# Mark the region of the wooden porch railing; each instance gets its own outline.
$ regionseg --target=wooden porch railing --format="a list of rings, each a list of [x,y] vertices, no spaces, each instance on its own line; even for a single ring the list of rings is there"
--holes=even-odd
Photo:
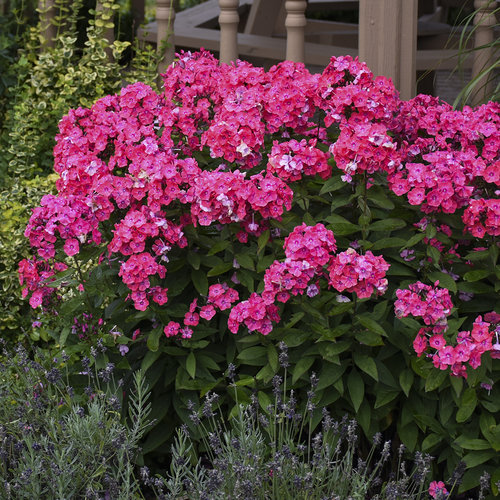
[[[416,69],[433,69],[443,51],[433,50],[417,51],[417,0],[359,0],[359,33],[358,52],[360,59],[365,61],[376,75],[384,75],[392,78],[403,99],[408,99],[415,95]],[[306,63],[306,52],[307,46],[305,42],[306,24],[305,11],[308,3],[303,0],[253,0],[263,8],[276,11],[284,3],[285,10],[286,44],[285,59]],[[252,35],[238,33],[239,16],[238,12],[239,0],[218,0],[220,33],[219,44],[220,61],[229,62],[238,59],[238,39],[248,38],[250,44]],[[165,53],[162,70],[174,60],[175,48],[174,28],[175,12],[175,0],[156,0],[156,41],[158,47],[164,47]],[[497,23],[494,12],[498,0],[475,0],[474,5],[478,12],[474,19],[475,30],[474,39],[474,47],[482,47],[495,40],[494,27]],[[493,56],[493,49],[484,48],[473,52],[472,65],[473,78],[481,73]],[[42,22],[49,46],[53,38],[50,17],[54,15],[53,0],[38,0],[42,11]],[[145,0],[132,0],[132,8],[139,9]],[[213,41],[213,36],[211,32],[205,46],[209,49]],[[269,38],[270,51],[277,52],[273,45],[276,40]],[[325,46],[315,45],[322,49],[321,54],[325,52]],[[484,92],[491,92],[491,87],[486,86]],[[351,49],[345,53],[357,53]],[[247,4],[250,0],[241,0]],[[165,47],[165,40],[169,41]]]

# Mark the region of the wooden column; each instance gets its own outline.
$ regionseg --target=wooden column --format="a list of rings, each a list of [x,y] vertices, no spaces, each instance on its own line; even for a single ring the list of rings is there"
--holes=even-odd
[[[135,38],[138,28],[142,25],[144,21],[145,7],[145,0],[131,0],[131,12],[133,20],[133,33]]]
[[[307,1],[287,0],[285,3],[286,16],[285,25],[287,32],[286,59],[297,62],[305,62],[305,27],[306,25],[305,10],[307,6]]]
[[[474,7],[477,11],[474,20],[474,50],[473,55],[472,78],[475,78],[495,61],[495,51],[492,45],[495,40],[494,26],[496,25],[496,18],[494,12],[496,8],[496,1],[492,0],[475,0]],[[494,87],[494,83],[490,72],[479,79],[474,93],[472,97],[472,104],[476,105],[486,100],[491,96]],[[480,49],[483,45],[488,47]]]
[[[220,51],[219,58],[221,63],[229,63],[232,61],[236,61],[238,57],[238,52],[237,33],[239,21],[238,7],[239,1],[237,0],[219,0],[220,14],[218,19],[220,27]]]
[[[174,0],[156,0],[157,41],[157,50],[163,50],[163,58],[158,68],[160,74],[168,67],[173,62],[175,55],[174,23],[175,19]]]
[[[359,59],[366,62],[375,75],[382,75],[391,78],[399,91],[402,99],[411,99],[416,93],[416,56],[417,34],[417,0],[360,0],[359,27]]]
[[[40,17],[40,27],[43,38],[41,49],[55,46],[56,28],[54,22],[55,11],[54,4],[54,0],[38,0],[38,9]]]

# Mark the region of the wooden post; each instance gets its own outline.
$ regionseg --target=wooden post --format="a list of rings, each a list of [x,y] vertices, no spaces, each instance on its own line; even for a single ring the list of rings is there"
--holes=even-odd
[[[402,99],[411,99],[416,93],[416,55],[417,33],[417,0],[360,0],[359,27],[359,59],[366,62],[375,75],[382,75],[391,78],[394,84],[399,91]]]
[[[493,45],[495,40],[494,27],[496,24],[496,17],[494,12],[496,7],[496,1],[492,0],[475,0],[474,7],[477,12],[474,18],[474,49],[473,56],[472,77],[473,79],[494,62],[495,52]],[[479,79],[472,97],[472,104],[477,105],[490,97],[493,91],[493,81],[491,74],[487,74]],[[487,47],[479,49],[482,45]]]
[[[236,61],[238,57],[238,52],[237,33],[239,21],[238,7],[239,1],[237,0],[219,0],[220,14],[218,19],[220,26],[220,51],[219,58],[221,63],[229,63],[232,61]]]
[[[139,27],[143,24],[144,20],[145,8],[145,0],[131,0],[131,12],[133,20],[133,34],[135,38],[135,36]]]
[[[55,9],[54,8],[54,0],[38,0],[38,9],[40,16],[40,25],[41,33],[43,37],[42,46],[41,45],[42,50],[46,48],[55,46],[56,28],[54,24]]]
[[[306,25],[305,10],[307,6],[307,1],[291,0],[285,1],[286,17],[285,24],[287,32],[286,59],[297,62],[305,62],[305,27]]]
[[[167,67],[173,62],[175,55],[174,23],[175,19],[175,11],[173,6],[174,0],[156,0],[157,40],[157,49],[162,51],[166,41],[168,45],[164,50],[164,56],[160,64],[158,69],[160,73],[164,72]]]

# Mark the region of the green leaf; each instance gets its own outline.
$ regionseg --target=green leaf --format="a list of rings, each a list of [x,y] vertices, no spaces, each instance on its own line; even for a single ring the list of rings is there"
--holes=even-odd
[[[270,231],[271,230],[267,229],[259,236],[257,241],[258,253],[260,253],[266,245],[268,242],[270,238]]]
[[[468,437],[462,435],[458,437],[454,442],[463,449],[472,450],[486,450],[491,448],[490,444],[486,440],[482,439],[466,438]]]
[[[386,219],[380,220],[373,223],[369,226],[369,231],[392,231],[403,228],[407,226],[407,224],[404,220],[400,219],[392,218],[388,218]]]
[[[319,190],[319,195],[339,190],[340,189],[345,186],[344,182],[341,178],[341,176],[332,176],[324,183],[320,191]]]
[[[401,439],[403,443],[410,451],[414,450],[417,442],[418,436],[418,425],[412,423],[398,429],[398,435]]]
[[[278,360],[278,353],[274,345],[270,344],[267,348],[267,355],[269,363],[269,364],[275,373],[277,372],[279,367]]]
[[[150,351],[157,351],[159,347],[159,340],[162,333],[162,329],[161,327],[159,328],[153,329],[148,336],[147,341],[147,345]]]
[[[240,266],[246,269],[253,270],[255,270],[255,266],[254,262],[252,258],[249,254],[245,254],[241,253],[235,255],[236,260]]]
[[[207,253],[207,255],[214,255],[226,249],[231,243],[229,240],[223,240],[214,244]]]
[[[431,273],[430,272],[429,277],[432,282],[439,280],[439,286],[447,289],[454,293],[457,293],[457,284],[450,275],[439,271],[435,271]]]
[[[393,237],[389,237],[387,238],[383,238],[376,241],[373,245],[370,250],[375,251],[387,248],[391,248],[400,247],[406,243],[405,239]]]
[[[252,276],[251,272],[243,269],[239,269],[237,272],[237,277],[241,284],[245,287],[246,287],[249,292],[252,293],[255,291],[254,284],[254,280]]]
[[[327,358],[344,352],[350,348],[352,344],[350,341],[338,341],[327,344],[322,350],[323,357]]]
[[[387,404],[395,399],[401,392],[391,389],[378,389],[377,392],[376,401],[373,409],[377,409]]]
[[[289,322],[285,325],[285,328],[291,328],[305,316],[305,313],[303,312],[297,312],[292,315]]]
[[[393,202],[388,198],[384,189],[379,186],[372,186],[367,192],[367,196],[368,200],[372,201],[381,208],[388,210],[393,210],[395,206]]]
[[[422,445],[422,451],[427,452],[431,451],[435,446],[441,443],[443,438],[440,435],[436,434],[430,434],[423,440]]]
[[[257,396],[260,406],[264,412],[268,413],[268,408],[270,407],[274,407],[274,404],[270,397],[264,392],[262,391],[258,391]]]
[[[330,386],[338,380],[343,374],[346,368],[345,366],[335,364],[325,361],[323,364],[323,368],[320,375],[317,390],[317,392]]]
[[[256,366],[260,366],[264,365],[267,359],[267,349],[262,346],[254,346],[243,350],[238,354],[237,358],[242,361],[248,364]]]
[[[59,343],[61,347],[65,346],[67,338],[70,332],[70,328],[68,327],[66,327],[62,329],[61,334],[59,339]]]
[[[210,277],[215,276],[217,276],[226,272],[232,269],[233,269],[233,263],[223,263],[214,267],[207,272],[206,276]]]
[[[467,464],[467,468],[471,468],[481,464],[491,459],[491,458],[498,457],[498,453],[494,451],[490,450],[491,451],[472,451],[467,454],[463,457],[463,461]]]
[[[382,336],[387,336],[386,331],[374,320],[367,315],[363,314],[356,316],[356,320],[363,326],[368,329]]]
[[[400,250],[401,251],[406,248],[412,247],[416,245],[418,243],[425,238],[425,234],[423,233],[417,233],[410,238]]]
[[[425,391],[430,392],[440,387],[446,379],[448,375],[447,371],[445,371],[434,369],[429,375],[426,379],[425,387]]]
[[[473,270],[466,273],[463,275],[465,281],[472,282],[478,281],[488,276],[489,276],[490,272],[489,270],[483,269],[479,269],[477,270]]]
[[[456,421],[459,423],[463,423],[471,416],[475,409],[477,404],[477,397],[475,389],[471,388],[467,388],[463,393],[460,403],[459,408],[456,415]]]
[[[154,363],[160,356],[161,355],[161,351],[159,350],[155,350],[157,351],[148,351],[145,355],[142,361],[141,366],[141,371],[145,373]]]
[[[201,263],[201,259],[199,254],[192,251],[189,251],[187,255],[187,259],[188,261],[195,270],[199,270]]]
[[[349,235],[356,232],[361,231],[361,228],[357,225],[353,224],[349,222],[344,223],[340,222],[338,223],[332,223],[327,226],[327,228],[334,232],[335,236],[342,236]]]
[[[303,357],[299,359],[295,366],[293,371],[292,384],[295,384],[300,377],[309,369],[314,362],[315,358],[311,356],[306,356],[308,357]]]
[[[380,346],[384,344],[382,337],[378,334],[374,332],[370,331],[363,331],[355,333],[355,339],[361,344],[371,346]],[[346,325],[349,326],[351,325]]]
[[[414,376],[413,372],[409,369],[406,369],[400,373],[399,378],[399,382],[402,389],[406,396],[407,398],[409,395],[409,393],[414,381]]]
[[[186,360],[186,370],[190,376],[190,377],[194,379],[196,375],[196,358],[193,352],[190,352]]]
[[[378,372],[376,364],[373,358],[367,355],[355,352],[354,351],[353,356],[355,364],[363,371],[377,381],[378,381]]]
[[[360,407],[364,397],[364,383],[362,378],[360,374],[354,368],[350,373],[347,380],[347,385],[349,393],[353,406],[355,412],[357,413]]]
[[[208,282],[207,275],[204,270],[199,269],[197,270],[192,270],[191,275],[192,280],[194,285],[196,289],[201,295],[206,296],[208,295]]]

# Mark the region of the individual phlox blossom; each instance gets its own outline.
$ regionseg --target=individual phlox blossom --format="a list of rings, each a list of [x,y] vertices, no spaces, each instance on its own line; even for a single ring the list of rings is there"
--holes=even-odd
[[[331,263],[328,268],[329,278],[329,284],[339,292],[346,290],[349,292],[356,293],[359,298],[370,298],[374,292],[378,295],[384,294],[387,289],[388,282],[385,277],[386,273],[390,266],[382,256],[376,256],[369,250],[363,255],[358,254],[354,249],[349,248],[344,252],[340,253],[333,258]]]
[[[448,492],[445,486],[445,483],[441,481],[432,481],[430,484],[429,489],[428,491],[430,496],[433,498],[445,498],[448,496]]]
[[[273,327],[272,322],[279,322],[280,318],[277,305],[271,304],[266,304],[263,298],[256,293],[252,293],[248,299],[237,304],[232,308],[229,316],[228,323],[229,330],[235,335],[238,331],[240,326],[243,324],[247,327],[249,331],[257,331],[264,335],[268,335],[272,331]]]
[[[44,260],[40,260],[34,259],[24,259],[19,262],[18,272],[20,285],[22,286],[22,297],[25,298],[31,293],[29,301],[31,307],[36,308],[40,306],[46,307],[51,299],[55,294],[57,288],[46,286],[53,278],[56,272],[67,270],[67,265],[63,263],[57,262],[51,266]]]
[[[438,287],[439,282],[436,282],[433,287],[424,284],[420,282],[417,282],[409,285],[408,289],[398,289],[396,292],[397,299],[395,303],[395,312],[397,317],[405,317],[409,315],[416,317],[422,317],[426,325],[432,325],[435,333],[445,331],[447,327],[447,318],[451,313],[453,306],[448,289]]]
[[[276,261],[265,271],[264,280],[264,289],[261,296],[267,305],[273,304],[276,300],[283,303],[287,302],[291,295],[302,295],[308,288],[311,281],[315,275],[315,268],[309,264],[308,260],[296,260],[286,259],[284,263]]]
[[[167,338],[177,336],[180,330],[181,326],[178,322],[170,321],[164,328],[164,333]]]
[[[484,238],[486,234],[493,236],[500,236],[500,199],[471,199],[468,206],[465,210],[462,216],[462,220],[466,226],[465,230],[469,232],[474,236],[478,238]]]
[[[430,328],[421,328],[418,333],[413,342],[413,346],[416,353],[419,358],[426,350],[429,344],[426,333],[430,331]]]
[[[285,181],[296,181],[301,179],[302,175],[313,176],[317,174],[323,179],[330,178],[332,169],[328,162],[329,155],[316,147],[317,139],[311,139],[307,142],[304,138],[300,141],[293,139],[289,141],[283,142],[274,141],[268,160],[267,170],[271,173],[276,173],[279,177]]]
[[[351,117],[347,123],[341,126],[341,132],[337,141],[330,146],[330,150],[334,157],[337,167],[345,173],[348,182],[354,174],[366,172],[370,174],[380,171],[385,172],[393,172],[400,164],[397,146],[392,137],[388,135],[388,130],[386,126],[380,123],[373,122],[363,117]]]
[[[158,274],[160,278],[164,278],[166,272],[165,267],[157,263],[152,255],[147,252],[131,255],[128,260],[122,263],[120,268],[119,275],[132,292],[130,296],[134,303],[134,307],[139,310],[143,311],[147,309],[149,302],[147,293],[151,285],[149,277],[153,275]]]
[[[149,294],[153,300],[155,302],[161,306],[167,303],[168,299],[168,298],[167,294],[168,290],[167,288],[163,288],[159,286],[155,286],[150,288]]]
[[[290,234],[285,238],[284,245],[285,254],[288,260],[307,261],[311,268],[318,270],[329,263],[337,249],[333,232],[325,228],[323,224],[319,223],[313,226],[309,226],[304,223],[302,225],[296,226]]]

